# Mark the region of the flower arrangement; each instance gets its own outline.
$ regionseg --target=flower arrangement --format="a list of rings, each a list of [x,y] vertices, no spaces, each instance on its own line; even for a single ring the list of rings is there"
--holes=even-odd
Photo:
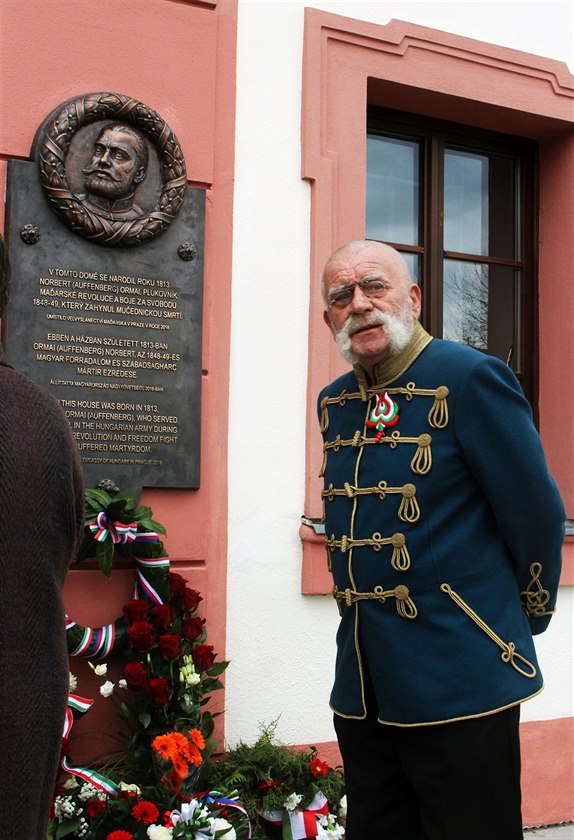
[[[75,766],[69,754],[68,738],[75,714],[87,711],[93,702],[71,692],[64,740],[62,767],[71,775],[57,788],[47,840],[81,836],[90,840],[162,840],[173,837],[194,840],[236,840],[248,834],[246,814],[234,797],[197,792],[201,769],[218,743],[213,738],[215,716],[207,706],[212,693],[223,687],[219,678],[229,663],[217,660],[213,646],[207,643],[205,620],[197,612],[203,597],[172,570],[159,535],[166,531],[153,519],[149,508],[137,507],[132,497],[109,485],[85,492],[87,513],[81,557],[96,556],[105,574],[111,573],[108,548],[103,554],[101,545],[135,556],[138,582],[133,598],[124,605],[121,617],[105,628],[83,628],[67,619],[69,653],[97,658],[114,654],[122,656],[121,678],[116,684],[109,679],[107,662],[89,663],[102,682],[99,694],[114,705],[123,725],[123,746],[96,768]],[[71,674],[71,688],[77,688],[77,681]]]
[[[124,746],[95,767],[76,767],[69,754],[68,737],[76,715],[88,711],[93,701],[77,695],[77,679],[70,674],[70,697],[64,733],[62,766],[68,775],[56,789],[47,840],[79,837],[88,840],[235,840],[281,837],[285,840],[300,840],[311,837],[339,840],[344,836],[341,811],[345,786],[341,769],[329,767],[314,750],[298,751],[274,741],[275,723],[265,728],[254,746],[241,743],[222,758],[213,758],[217,743],[213,738],[215,714],[207,707],[212,693],[223,687],[219,679],[229,663],[217,660],[213,646],[208,644],[204,618],[198,612],[202,597],[181,575],[173,572],[159,535],[166,530],[152,518],[151,509],[139,506],[109,481],[86,493],[86,521],[80,559],[96,556],[103,572],[110,576],[115,552],[134,558],[136,571],[135,596],[123,606],[122,615],[111,624],[100,628],[81,627],[66,617],[69,654],[102,660],[110,656],[122,657],[121,678],[115,683],[109,679],[107,662],[88,663],[102,682],[99,694],[114,706],[123,725]]]
[[[332,768],[318,757],[316,748],[312,747],[307,750],[299,750],[277,742],[275,738],[276,721],[262,729],[259,739],[251,746],[241,742],[221,759],[211,762],[205,770],[208,784],[214,787],[226,785],[235,789],[248,813],[254,829],[252,837],[256,840],[281,836],[284,840],[301,840],[308,837],[322,837],[328,840],[340,840],[344,835],[343,821],[345,816],[344,779],[341,768]]]

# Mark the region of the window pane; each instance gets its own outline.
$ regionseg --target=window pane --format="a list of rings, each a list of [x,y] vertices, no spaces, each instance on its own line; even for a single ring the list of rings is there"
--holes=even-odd
[[[419,285],[421,284],[420,269],[420,257],[418,254],[409,252],[400,252],[408,267],[410,275],[412,280]]]
[[[419,245],[419,202],[420,198],[419,179],[419,142],[368,135],[367,140],[367,189],[366,232],[367,238],[411,245]]]
[[[443,336],[486,352],[508,362],[516,370],[520,356],[520,348],[517,344],[518,339],[517,320],[519,316],[518,307],[520,283],[520,272],[505,266],[490,266],[483,264],[444,260],[443,310]]]
[[[517,259],[520,251],[517,221],[518,160],[510,156],[479,154],[446,149],[444,163],[444,249],[449,251],[512,259]]]
[[[481,255],[488,255],[488,215],[489,205],[488,198],[489,162],[488,157],[471,153],[446,150],[444,163],[444,250]]]

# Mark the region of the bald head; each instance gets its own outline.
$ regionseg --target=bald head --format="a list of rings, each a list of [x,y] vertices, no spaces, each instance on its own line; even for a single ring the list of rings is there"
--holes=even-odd
[[[347,256],[369,250],[371,254],[380,260],[382,266],[398,280],[404,284],[405,288],[409,288],[413,282],[407,265],[401,254],[391,246],[374,240],[355,240],[336,249],[328,259],[321,277],[321,289],[324,301],[327,306],[326,285],[326,278],[331,266]]]

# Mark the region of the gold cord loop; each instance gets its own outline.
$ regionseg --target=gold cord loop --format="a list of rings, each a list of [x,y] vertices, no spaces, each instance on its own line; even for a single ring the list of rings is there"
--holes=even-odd
[[[515,670],[527,678],[531,679],[535,677],[537,673],[535,666],[521,655],[517,653],[513,642],[505,642],[483,621],[459,595],[453,591],[448,584],[444,583],[440,586],[441,591],[449,595],[454,602],[467,614],[476,625],[498,645],[502,652],[501,657],[502,661],[506,663],[510,663]],[[521,665],[516,663],[522,663],[526,668],[521,667]]]
[[[542,587],[540,580],[542,572],[542,563],[536,562],[531,564],[530,571],[532,578],[525,590],[521,592],[521,600],[526,611],[529,616],[540,617],[554,614],[555,610],[547,610],[546,608],[550,600],[550,592]]]
[[[386,602],[388,598],[393,597],[396,599],[396,607],[398,615],[403,618],[408,620],[412,620],[416,618],[418,614],[417,608],[410,597],[409,588],[402,584],[390,590],[385,590],[382,585],[375,586],[372,592],[359,592],[349,588],[340,591],[337,586],[333,586],[332,595],[340,608],[344,603],[344,606],[349,607],[353,604],[365,600],[375,600],[382,604]]]

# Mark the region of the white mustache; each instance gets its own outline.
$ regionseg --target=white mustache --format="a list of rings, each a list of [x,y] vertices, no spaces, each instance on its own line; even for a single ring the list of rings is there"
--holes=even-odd
[[[350,315],[341,328],[338,333],[342,337],[350,339],[355,332],[365,327],[379,325],[384,327],[388,326],[391,321],[392,317],[386,313],[379,310],[375,310],[364,315]]]

